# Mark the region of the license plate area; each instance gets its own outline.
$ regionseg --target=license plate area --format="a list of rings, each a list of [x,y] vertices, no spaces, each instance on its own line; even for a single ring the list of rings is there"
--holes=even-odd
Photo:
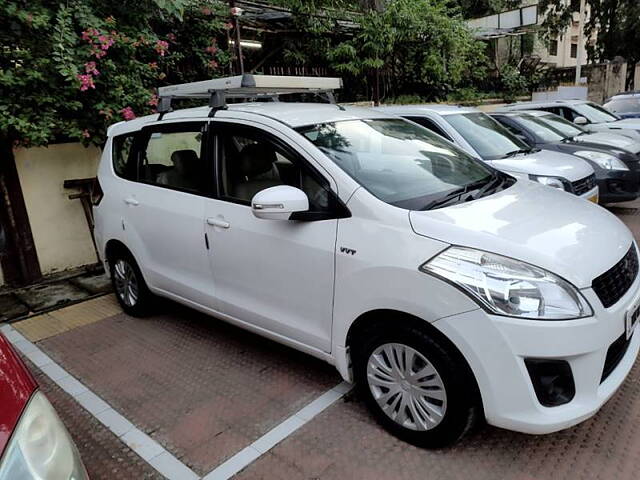
[[[625,319],[625,329],[626,339],[628,340],[632,335],[640,317],[640,304],[636,304],[630,309],[626,312]]]

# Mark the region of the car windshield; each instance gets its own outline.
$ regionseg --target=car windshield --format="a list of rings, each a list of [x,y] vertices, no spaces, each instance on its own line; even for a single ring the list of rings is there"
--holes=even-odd
[[[554,127],[537,116],[526,114],[521,114],[514,117],[514,121],[523,129],[536,137],[540,142],[545,143],[559,142],[576,135],[567,135],[558,129]]]
[[[455,191],[469,187],[479,188],[495,179],[497,174],[490,168],[432,132],[416,124],[400,119],[359,119],[320,124],[299,128],[298,131],[315,145],[357,182],[378,198],[392,205],[411,210],[422,210]]]
[[[484,113],[478,112],[457,114],[444,115],[443,117],[470,145],[484,160],[492,160],[502,158],[517,153],[529,151],[531,148],[528,144],[517,138],[496,121]]]
[[[640,113],[640,98],[633,98],[615,99],[615,98],[603,105],[605,108],[615,113]]]
[[[613,122],[619,120],[619,118],[610,112],[606,110],[600,106],[592,103],[580,103],[571,106],[578,113],[586,118],[592,123],[596,123]]]
[[[555,114],[544,114],[537,117],[539,121],[560,132],[567,138],[572,138],[588,132],[586,130]]]

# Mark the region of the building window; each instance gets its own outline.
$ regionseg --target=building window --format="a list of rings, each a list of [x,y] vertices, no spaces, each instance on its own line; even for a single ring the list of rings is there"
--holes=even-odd
[[[558,52],[558,40],[556,39],[552,39],[550,40],[549,49],[549,55],[552,56],[557,56]]]
[[[570,57],[573,58],[577,58],[577,51],[578,47],[577,43],[573,43],[571,44]]]

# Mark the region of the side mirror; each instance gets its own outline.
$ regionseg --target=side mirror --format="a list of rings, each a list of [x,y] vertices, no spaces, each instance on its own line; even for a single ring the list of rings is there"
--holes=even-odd
[[[573,121],[574,124],[579,125],[584,125],[588,124],[588,119],[583,116],[577,116]]]
[[[307,195],[301,189],[286,185],[273,186],[255,194],[251,202],[252,211],[255,217],[263,219],[276,220],[289,220],[292,213],[309,211],[309,203]]]

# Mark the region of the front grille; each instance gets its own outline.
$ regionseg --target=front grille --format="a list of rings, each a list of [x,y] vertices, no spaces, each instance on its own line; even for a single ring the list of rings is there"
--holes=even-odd
[[[634,243],[628,252],[619,262],[606,272],[594,279],[592,283],[592,287],[605,308],[607,308],[616,303],[628,290],[633,283],[638,273],[638,259]]]
[[[601,379],[601,383],[605,381],[606,379],[618,365],[624,356],[629,346],[631,339],[626,340],[626,335],[624,332],[618,339],[611,344],[607,352]]]
[[[579,196],[584,194],[592,189],[596,187],[596,181],[595,174],[590,175],[580,180],[571,183],[574,194]]]

